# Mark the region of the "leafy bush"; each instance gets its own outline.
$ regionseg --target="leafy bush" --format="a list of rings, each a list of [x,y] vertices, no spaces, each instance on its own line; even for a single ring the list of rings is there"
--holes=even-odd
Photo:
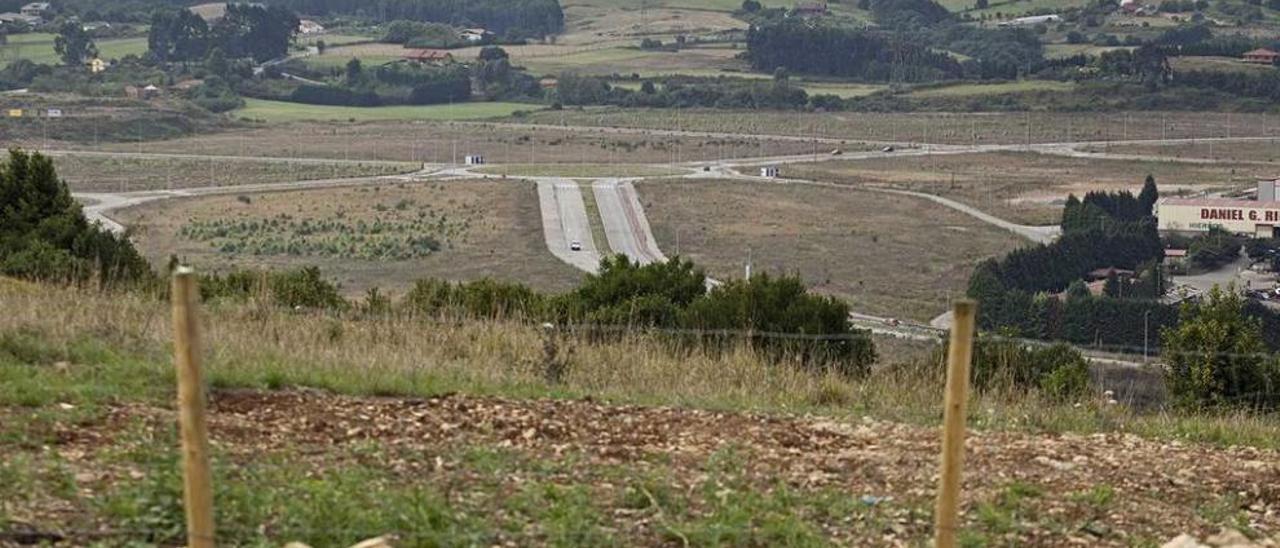
[[[1215,227],[1208,232],[1193,239],[1188,250],[1188,256],[1190,261],[1194,266],[1208,270],[1213,270],[1230,263],[1240,258],[1240,251],[1244,240],[1239,236]]]
[[[500,319],[511,318],[536,320],[540,317],[545,303],[545,297],[524,285],[500,282],[488,278],[472,282],[456,283],[435,279],[419,280],[403,299],[402,307],[411,314],[426,316],[456,315],[484,319]]]
[[[775,278],[761,274],[748,280],[734,280],[714,289],[704,297],[694,301],[684,313],[682,323],[684,328],[707,332],[704,337],[715,341],[724,337],[713,332],[720,330],[743,330],[760,335],[751,336],[751,344],[777,358],[794,358],[809,367],[817,369],[831,368],[843,374],[864,375],[877,357],[869,333],[850,328],[848,305],[829,296],[821,296],[808,293],[799,278],[790,276]]]
[[[1262,324],[1258,319],[1245,315],[1245,300],[1232,289],[1225,291],[1214,288],[1199,306],[1183,305],[1179,324],[1162,332],[1167,361],[1166,378],[1169,390],[1177,406],[1192,409],[1243,407],[1273,410],[1280,409],[1280,358],[1266,355],[1262,334]]]
[[[976,390],[1008,390],[1037,391],[1044,396],[1060,401],[1076,401],[1087,395],[1089,384],[1089,366],[1081,353],[1069,346],[1062,344],[1045,347],[1031,347],[1024,343],[1001,336],[980,336],[975,342],[972,360],[971,381]],[[934,361],[945,366],[947,348],[942,348]]]

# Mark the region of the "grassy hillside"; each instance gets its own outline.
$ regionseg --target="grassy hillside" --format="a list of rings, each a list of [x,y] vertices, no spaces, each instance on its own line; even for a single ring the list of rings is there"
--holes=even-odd
[[[940,382],[926,348],[881,341],[884,364],[869,378],[857,381],[769,365],[742,346],[711,356],[672,348],[651,335],[635,334],[593,342],[510,323],[344,318],[226,304],[207,307],[204,318],[220,540],[227,544],[281,544],[295,539],[329,547],[394,532],[408,545],[498,544],[584,546],[641,545],[864,545],[888,542],[923,544],[930,536]],[[0,293],[0,453],[0,529],[72,544],[175,543],[183,531],[166,304],[150,298],[31,287],[3,282]],[[1145,414],[1091,401],[1074,406],[991,392],[975,400],[963,536],[969,545],[1063,543],[1084,534],[1092,545],[1154,545],[1185,531],[1203,534],[1248,523],[1251,534],[1268,536],[1280,528],[1259,486],[1280,483],[1275,452],[1280,426],[1274,418]],[[563,367],[562,381],[548,382],[548,365]]]

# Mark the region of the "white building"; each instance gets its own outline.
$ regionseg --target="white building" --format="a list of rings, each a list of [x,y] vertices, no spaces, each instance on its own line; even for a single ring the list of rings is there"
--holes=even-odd
[[[779,175],[779,168],[776,166],[768,166],[760,168],[760,176],[767,178],[777,178]]]
[[[1218,228],[1238,234],[1262,238],[1280,237],[1280,201],[1277,190],[1280,181],[1263,181],[1259,183],[1258,200],[1249,200],[1210,198],[1168,198],[1160,200],[1156,207],[1159,229],[1163,232],[1191,233],[1208,231],[1213,228]]]
[[[1032,26],[1038,24],[1046,24],[1059,22],[1063,19],[1058,15],[1048,15],[1032,16],[1017,18],[999,23],[998,26],[1003,27]]]
[[[467,155],[464,160],[466,165],[482,165],[486,164],[486,160],[484,156],[478,155]]]
[[[488,34],[488,31],[482,28],[467,28],[459,32],[459,38],[472,43],[476,43],[484,41]]]
[[[322,34],[327,29],[317,21],[304,19],[300,21],[298,30],[299,34],[304,35]]]

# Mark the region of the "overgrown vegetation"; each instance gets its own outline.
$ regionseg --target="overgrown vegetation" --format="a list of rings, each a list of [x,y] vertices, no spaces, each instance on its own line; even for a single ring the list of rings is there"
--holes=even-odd
[[[126,285],[146,280],[151,275],[148,264],[136,251],[125,235],[119,235],[88,222],[63,181],[58,178],[52,160],[38,153],[30,154],[17,150],[11,150],[6,161],[0,163],[0,274],[28,279],[62,283],[94,281],[101,287]]]

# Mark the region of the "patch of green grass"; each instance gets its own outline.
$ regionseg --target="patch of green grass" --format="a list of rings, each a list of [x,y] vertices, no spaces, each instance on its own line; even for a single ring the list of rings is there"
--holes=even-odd
[[[1043,80],[1024,80],[1020,81],[989,84],[963,84],[923,89],[909,94],[918,97],[949,97],[995,95],[1013,93],[1041,91],[1052,91],[1065,92],[1072,91],[1075,87],[1075,83]]]
[[[0,45],[0,62],[8,63],[21,59],[26,59],[36,63],[47,64],[60,64],[61,61],[54,49],[55,36],[51,34],[32,33],[9,36],[9,44]],[[148,50],[147,39],[143,37],[98,40],[96,44],[99,50],[99,57],[105,60],[119,59],[129,55],[142,55]]]
[[[233,112],[234,116],[270,122],[287,122],[307,120],[322,121],[336,121],[351,120],[358,121],[413,120],[466,120],[505,117],[521,110],[536,110],[539,106],[522,103],[494,102],[475,102],[446,105],[365,107],[325,106],[255,99],[246,99],[246,106]]]

